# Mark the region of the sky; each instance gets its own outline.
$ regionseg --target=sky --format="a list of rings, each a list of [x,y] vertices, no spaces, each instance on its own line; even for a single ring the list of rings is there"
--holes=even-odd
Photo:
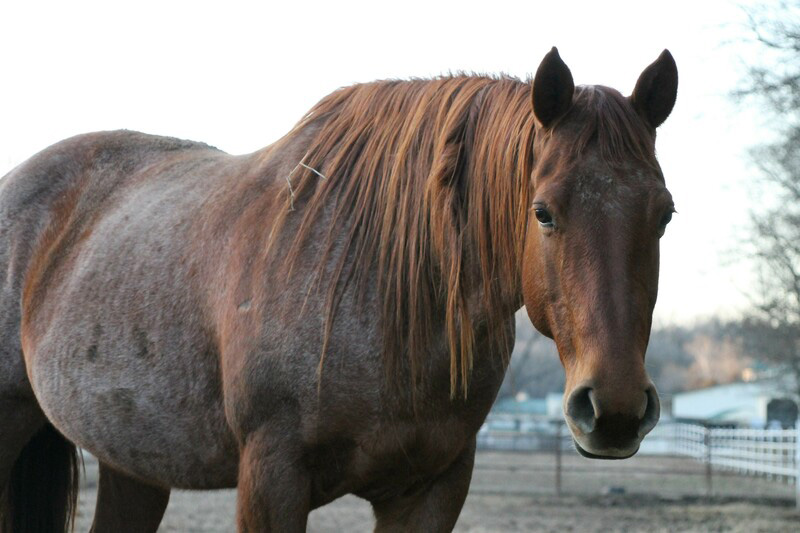
[[[752,104],[735,104],[729,96],[759,56],[747,42],[743,2],[701,1],[508,2],[504,1],[302,2],[153,2],[142,0],[122,6],[115,2],[3,2],[0,6],[0,176],[51,143],[83,132],[123,128],[202,141],[234,154],[252,152],[278,139],[319,99],[340,86],[386,78],[426,77],[456,71],[504,73],[529,78],[551,46],[557,45],[577,84],[604,84],[629,95],[641,71],[667,47],[676,59],[680,76],[678,99],[672,115],[659,130],[656,150],[678,211],[662,241],[661,282],[655,324],[686,323],[716,315],[731,319],[746,308],[753,277],[739,241],[746,232],[754,172],[747,150],[769,137],[770,130]]]

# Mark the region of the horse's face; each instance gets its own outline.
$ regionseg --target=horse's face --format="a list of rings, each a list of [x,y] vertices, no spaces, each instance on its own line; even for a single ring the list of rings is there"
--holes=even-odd
[[[673,108],[677,86],[677,72],[671,56],[666,52],[642,74],[630,99],[606,88],[582,88],[577,96],[569,71],[554,49],[544,60],[534,80],[533,100],[538,129],[534,149],[536,161],[532,178],[534,190],[522,269],[524,301],[530,318],[538,330],[555,340],[566,374],[564,413],[580,453],[592,458],[624,458],[636,453],[642,438],[655,426],[659,416],[659,399],[643,365],[658,285],[659,241],[675,208],[653,154],[654,132]],[[627,127],[628,135],[641,134],[643,143],[624,143],[615,127]],[[605,111],[591,108],[598,105],[610,106],[592,131],[586,130],[587,119]],[[620,125],[611,122],[628,117]],[[596,130],[611,127],[610,133]]]

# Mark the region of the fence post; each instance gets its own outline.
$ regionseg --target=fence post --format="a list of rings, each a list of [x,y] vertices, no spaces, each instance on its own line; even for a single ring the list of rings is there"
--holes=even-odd
[[[796,504],[796,508],[800,511],[800,419],[799,417],[795,423],[795,484]]]
[[[711,430],[708,426],[704,424],[704,435],[705,457],[706,468],[705,469],[706,491],[706,496],[710,498],[713,492],[712,479],[712,453]]]
[[[560,497],[562,494],[562,481],[561,477],[562,473],[562,452],[561,447],[562,427],[563,423],[559,420],[556,424],[555,447],[555,481],[556,495]]]

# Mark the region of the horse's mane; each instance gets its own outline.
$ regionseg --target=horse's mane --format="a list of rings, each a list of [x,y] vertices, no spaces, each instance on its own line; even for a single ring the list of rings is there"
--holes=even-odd
[[[446,332],[450,356],[451,395],[461,389],[466,396],[477,326],[490,336],[492,350],[508,356],[507,318],[520,306],[520,267],[532,190],[534,119],[531,106],[530,83],[507,77],[457,75],[429,80],[383,81],[342,88],[320,101],[283,140],[312,133],[307,152],[287,178],[282,211],[273,228],[273,236],[295,227],[287,254],[270,251],[289,272],[299,261],[312,229],[324,218],[330,226],[317,263],[317,282],[327,290],[327,311],[320,371],[340,299],[346,285],[355,283],[362,298],[377,274],[384,361],[388,372],[407,368],[414,385],[424,378],[423,368],[443,326]],[[580,150],[595,141],[608,154],[642,148],[630,139],[641,134],[628,115],[619,120],[620,104],[612,94],[577,140]],[[344,250],[336,260],[333,273],[325,273],[333,248],[343,242]],[[591,97],[584,88],[577,89],[575,102]]]

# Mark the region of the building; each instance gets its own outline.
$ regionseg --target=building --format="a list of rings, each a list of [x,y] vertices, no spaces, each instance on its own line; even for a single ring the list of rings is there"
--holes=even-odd
[[[728,423],[750,427],[765,427],[769,425],[793,426],[798,415],[797,404],[771,381],[758,381],[756,382],[738,382],[674,394],[672,401],[672,416],[678,419],[698,419],[718,423]]]
[[[503,415],[536,415],[541,416],[547,414],[547,405],[545,399],[537,398],[529,398],[527,394],[523,393],[519,393],[516,397],[509,397],[500,399],[496,401],[492,409],[492,413]]]

